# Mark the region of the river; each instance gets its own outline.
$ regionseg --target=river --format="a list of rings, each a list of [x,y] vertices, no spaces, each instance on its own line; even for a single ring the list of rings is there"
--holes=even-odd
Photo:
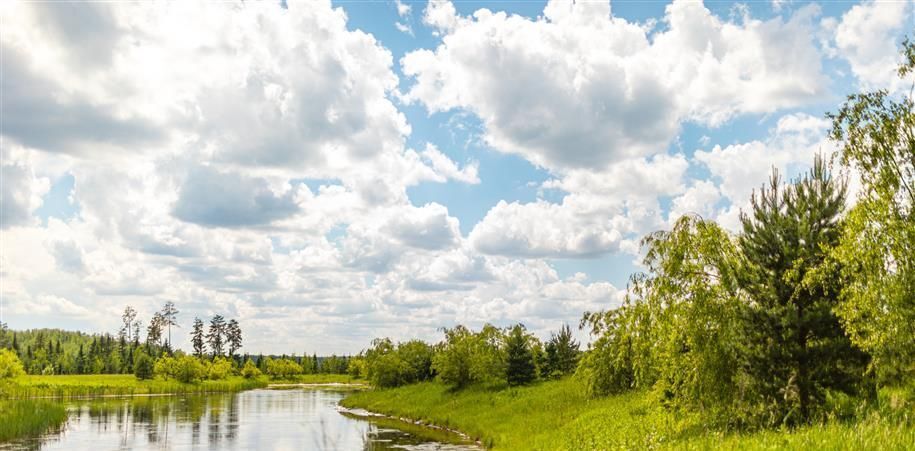
[[[325,389],[298,389],[268,390],[264,389],[237,393],[184,396],[159,396],[72,401],[68,403],[69,418],[62,431],[7,444],[0,444],[0,449],[85,450],[92,451],[119,450],[454,450],[479,450],[455,435],[399,423],[391,420],[371,419],[349,415],[338,410],[337,403],[345,396],[345,392]]]

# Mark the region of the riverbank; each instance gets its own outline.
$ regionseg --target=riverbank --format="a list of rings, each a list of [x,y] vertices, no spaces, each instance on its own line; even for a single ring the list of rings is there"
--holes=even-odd
[[[327,374],[317,374],[301,375],[291,379],[276,380],[265,377],[247,379],[236,375],[222,380],[207,380],[191,383],[160,379],[140,380],[129,374],[121,375],[53,375],[49,376],[35,375],[20,376],[8,381],[0,382],[0,399],[34,399],[45,398],[66,399],[90,397],[168,394],[181,394],[233,392],[267,387],[272,384],[350,384],[359,382],[349,375]]]
[[[439,383],[423,383],[393,389],[356,392],[344,399],[340,405],[419,421],[461,431],[490,449],[529,449],[533,450],[666,448],[691,449],[725,448],[734,449],[860,449],[901,450],[915,448],[915,418],[891,421],[874,414],[858,422],[848,423],[836,422],[787,430],[766,431],[754,433],[723,433],[702,428],[697,419],[671,413],[657,406],[646,393],[632,393],[598,399],[587,399],[576,381],[568,378],[525,387],[496,390],[473,388],[453,392]]]

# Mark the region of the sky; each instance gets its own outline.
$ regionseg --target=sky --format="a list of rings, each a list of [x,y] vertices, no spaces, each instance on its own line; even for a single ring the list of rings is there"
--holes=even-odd
[[[576,326],[583,312],[614,308],[622,302],[630,274],[639,271],[639,239],[687,214],[699,214],[736,231],[752,190],[766,181],[773,166],[789,177],[803,173],[817,153],[832,153],[825,113],[836,110],[847,94],[871,89],[909,90],[895,75],[902,37],[915,31],[915,1],[844,2],[755,1],[743,2],[554,0],[546,1],[291,1],[281,2],[117,2],[67,3],[9,1],[0,3],[0,166],[0,297],[3,321],[14,329],[49,327],[113,333],[127,304],[137,309],[144,324],[167,300],[176,303],[183,337],[196,316],[238,318],[244,332],[246,353],[356,353],[376,337],[439,339],[441,327],[522,324],[542,337],[566,323]]]

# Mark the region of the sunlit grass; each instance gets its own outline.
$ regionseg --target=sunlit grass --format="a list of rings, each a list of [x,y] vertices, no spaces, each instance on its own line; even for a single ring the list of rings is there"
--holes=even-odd
[[[844,423],[837,422],[794,429],[744,433],[726,433],[704,429],[696,418],[674,414],[659,407],[644,393],[632,393],[599,399],[587,399],[577,382],[570,378],[521,388],[490,390],[474,388],[453,392],[438,383],[425,383],[387,390],[375,390],[353,394],[344,399],[343,405],[427,422],[460,430],[494,449],[563,450],[570,449],[713,449],[915,449],[915,425],[906,421],[889,421],[874,414],[860,422]]]
[[[214,392],[233,392],[256,388],[266,387],[269,381],[265,378],[247,379],[240,377],[231,377],[224,380],[204,381],[193,383],[183,383],[173,380],[154,379],[141,381],[132,375],[58,375],[50,376],[28,375],[18,377],[9,382],[0,384],[0,399],[43,398],[47,397],[62,398],[122,395],[199,393]]]
[[[40,400],[14,400],[12,401],[0,401],[0,442],[8,441],[16,438],[30,436],[37,436],[53,428],[57,428],[67,420],[67,413],[63,404]]]

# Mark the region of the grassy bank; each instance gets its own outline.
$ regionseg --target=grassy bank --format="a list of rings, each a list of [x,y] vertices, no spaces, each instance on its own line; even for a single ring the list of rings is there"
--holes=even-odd
[[[39,435],[53,428],[57,428],[67,420],[67,413],[64,404],[40,400],[15,400],[11,401],[0,401],[0,443],[20,437]]]
[[[265,377],[247,379],[236,376],[221,380],[207,380],[194,383],[183,383],[173,380],[154,379],[148,380],[138,380],[134,375],[54,375],[50,376],[32,375],[20,376],[9,381],[0,382],[0,399],[21,399],[53,397],[63,399],[77,397],[138,395],[149,394],[185,394],[219,392],[233,392],[266,387],[270,384],[292,383],[297,384],[322,384],[335,383],[348,384],[361,382],[348,375],[332,374],[307,374],[290,379],[276,380]]]
[[[666,448],[689,449],[727,448],[734,449],[860,449],[901,450],[915,448],[915,425],[911,422],[886,421],[875,415],[857,423],[832,423],[789,430],[726,434],[702,429],[696,419],[670,413],[659,407],[644,393],[635,393],[588,400],[575,380],[566,379],[519,388],[494,391],[474,388],[453,392],[438,383],[425,383],[387,390],[373,390],[351,394],[342,402],[344,406],[419,420],[463,431],[493,449],[530,449],[534,450]]]
[[[266,387],[268,382],[266,378],[256,379],[245,379],[241,377],[230,377],[224,380],[204,381],[193,383],[183,383],[173,380],[154,379],[150,380],[138,380],[134,375],[63,375],[45,376],[31,375],[29,376],[20,376],[10,381],[0,384],[0,399],[19,399],[52,397],[59,398],[152,394],[177,394],[215,392],[233,392],[262,387]]]

